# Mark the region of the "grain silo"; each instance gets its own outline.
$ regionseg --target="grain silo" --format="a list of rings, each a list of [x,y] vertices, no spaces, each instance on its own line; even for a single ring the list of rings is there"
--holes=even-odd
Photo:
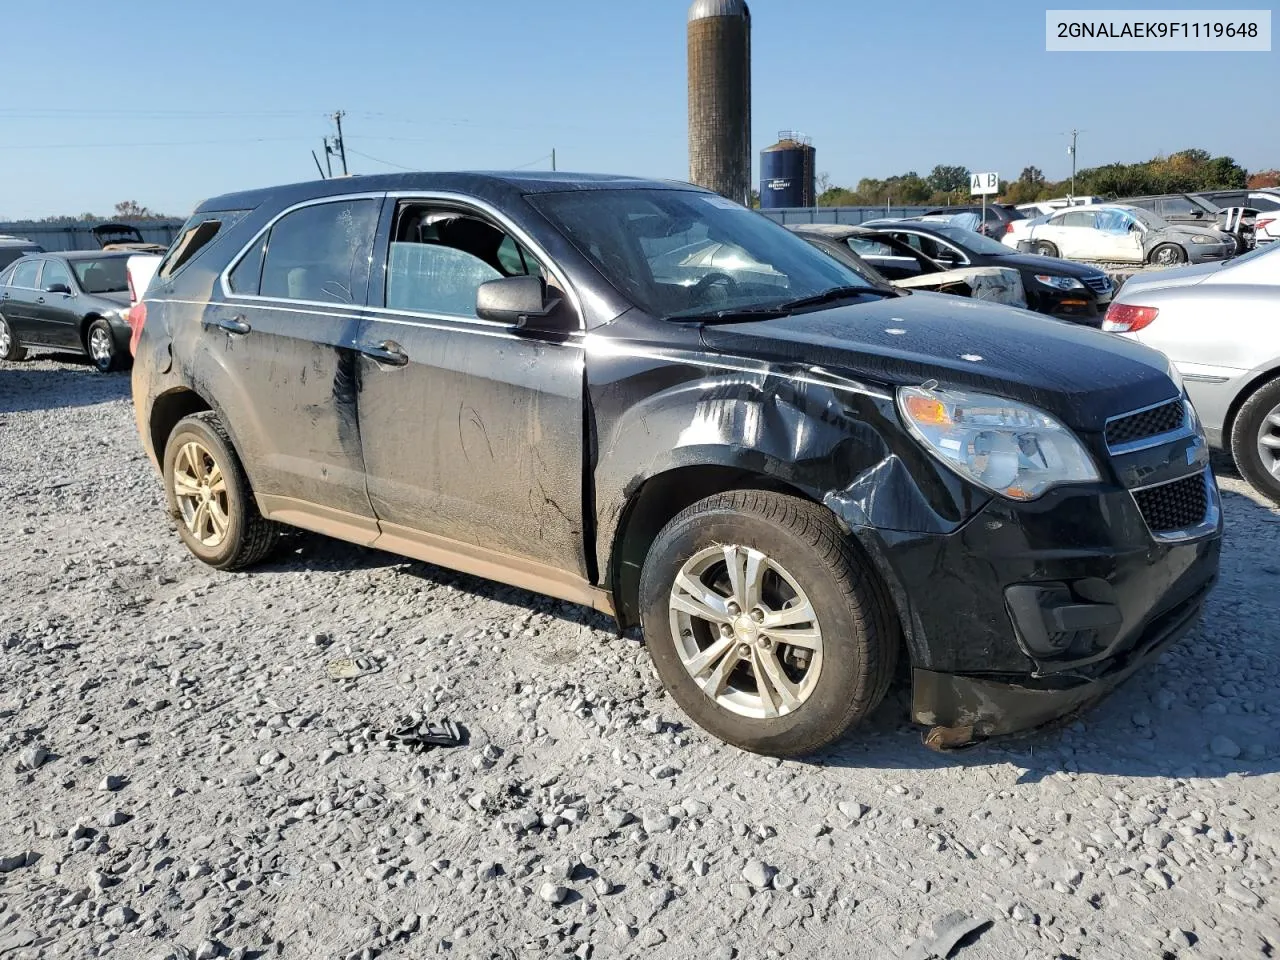
[[[690,181],[740,203],[749,206],[751,189],[750,56],[750,13],[745,0],[694,0],[688,13],[688,94]]]
[[[816,152],[809,138],[792,131],[781,131],[778,142],[762,151],[760,167],[761,171],[760,191],[761,207],[765,209],[807,207],[815,206],[815,166]]]

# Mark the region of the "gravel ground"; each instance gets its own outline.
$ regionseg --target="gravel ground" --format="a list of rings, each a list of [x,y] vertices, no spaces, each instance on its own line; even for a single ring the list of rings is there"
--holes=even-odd
[[[1279,945],[1280,789],[1280,512],[1265,506],[1234,476],[1222,477],[1229,528],[1221,584],[1198,631],[1077,723],[947,756],[925,750],[897,690],[864,729],[810,762],[781,762],[739,753],[690,728],[660,688],[641,645],[587,610],[400,558],[305,535],[282,558],[249,574],[221,575],[192,560],[161,513],[162,491],[135,437],[126,375],[100,376],[82,365],[41,360],[0,366],[0,575],[5,585],[0,614],[0,957],[246,958],[487,957],[929,957],[927,939],[953,912],[990,924],[956,948],[960,959],[1271,957]],[[414,755],[377,738],[411,710],[456,720],[470,733],[465,746]],[[357,680],[330,680],[328,662],[357,653],[382,668]]]

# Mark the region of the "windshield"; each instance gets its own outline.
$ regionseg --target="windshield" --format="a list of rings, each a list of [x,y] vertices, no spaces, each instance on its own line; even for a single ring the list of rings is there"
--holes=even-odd
[[[75,260],[70,261],[80,286],[86,293],[93,294],[127,292],[128,288],[126,269],[127,257],[120,256],[107,258]]]
[[[549,193],[531,196],[529,200],[633,303],[652,315],[665,318],[770,308],[846,286],[868,287],[868,280],[840,261],[763,216],[718,196],[694,191],[655,189],[604,190]]]
[[[935,232],[970,251],[981,255],[1000,256],[1012,254],[1014,250],[977,232],[966,230],[956,226],[946,225],[931,227]]]

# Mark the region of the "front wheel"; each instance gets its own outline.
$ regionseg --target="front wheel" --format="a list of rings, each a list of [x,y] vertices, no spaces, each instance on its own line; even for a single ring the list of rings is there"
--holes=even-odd
[[[165,448],[163,476],[170,512],[177,521],[179,535],[192,553],[203,562],[220,570],[236,570],[253,565],[267,556],[279,541],[280,527],[261,516],[242,465],[221,422],[213,412],[202,412],[183,419],[172,430]]]
[[[1162,244],[1154,249],[1149,258],[1150,263],[1162,266],[1174,266],[1186,262],[1187,254],[1183,248],[1175,244]]]
[[[20,345],[6,319],[0,315],[0,360],[10,361],[14,362],[24,360],[27,355],[26,348]]]
[[[759,490],[741,490],[709,497],[684,510],[661,531],[646,557],[641,579],[641,608],[646,644],[665,687],[693,720],[716,737],[749,751],[778,756],[802,755],[826,746],[868,715],[884,697],[896,662],[899,639],[884,587],[824,507],[791,496]]]
[[[86,330],[85,341],[88,354],[94,365],[101,373],[111,372],[120,366],[120,359],[114,334],[107,320],[99,318],[94,320]]]
[[[1280,504],[1280,380],[1273,380],[1256,391],[1244,402],[1234,421],[1230,439],[1233,458],[1242,475],[1255,489],[1275,502]]]
[[[1043,256],[1054,257],[1058,257],[1059,253],[1058,249],[1053,243],[1046,241],[1036,241],[1034,245],[1035,253]]]

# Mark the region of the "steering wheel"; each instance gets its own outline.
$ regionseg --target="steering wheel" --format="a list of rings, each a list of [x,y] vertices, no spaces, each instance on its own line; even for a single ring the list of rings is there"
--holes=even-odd
[[[717,285],[725,285],[724,294],[717,298],[720,303],[729,299],[738,292],[738,284],[731,276],[722,272],[711,272],[700,278],[693,286],[691,291],[692,299],[699,303],[710,302],[712,298],[707,297],[708,292]]]

